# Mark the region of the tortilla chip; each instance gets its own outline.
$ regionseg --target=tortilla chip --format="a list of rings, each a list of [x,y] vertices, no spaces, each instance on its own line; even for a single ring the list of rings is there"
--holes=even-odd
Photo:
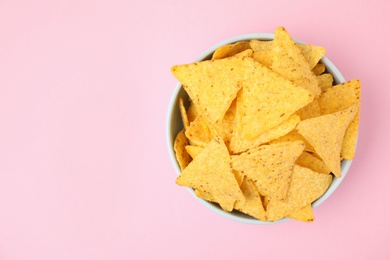
[[[325,54],[326,52],[325,48],[321,46],[317,46],[306,44],[298,44],[298,48],[299,48],[302,54],[305,58],[309,64],[311,70],[314,68]]]
[[[253,139],[257,137],[261,134],[277,126],[291,116],[294,112],[308,104],[313,100],[313,95],[308,91],[302,88],[296,86],[292,83],[258,63],[249,57],[243,59],[248,62],[252,68],[247,74],[246,78],[242,82],[242,88],[237,95],[236,122],[234,127],[234,131],[241,131],[243,139]]]
[[[209,193],[212,198],[226,211],[232,211],[235,202],[239,200],[245,201],[245,198],[241,191],[230,165],[230,156],[225,144],[221,138],[216,138],[209,142],[209,143],[193,160],[181,173],[176,180],[177,185],[190,187],[200,191]]]
[[[204,116],[207,121],[211,124],[221,121],[241,87],[241,83],[246,72],[252,65],[247,63],[243,58],[231,57],[218,60],[209,60],[183,65],[177,65],[172,67],[172,73],[183,85],[190,98],[195,104],[200,114]]]
[[[318,85],[318,82],[316,77],[311,70],[310,65],[306,59],[302,54],[300,49],[287,32],[283,27],[278,27],[275,32],[275,36],[273,45],[272,50],[272,64],[271,69],[280,75],[292,81],[293,83],[310,91],[313,95],[318,96],[321,94],[321,90]]]
[[[295,130],[293,130],[289,132],[285,135],[278,138],[269,142],[271,144],[285,142],[299,141],[303,141],[305,143],[305,147],[304,150],[312,153],[316,153],[314,149],[303,136],[299,134],[297,130],[293,129]]]
[[[204,147],[192,145],[187,145],[186,144],[185,149],[187,152],[191,157],[193,160],[204,148]]]
[[[254,39],[249,42],[251,49],[255,52],[271,51],[273,42],[271,39],[271,41],[255,40]]]
[[[298,110],[296,113],[301,119],[302,120],[308,119],[314,117],[320,116],[321,114],[321,110],[318,98],[315,98],[313,101],[304,107]]]
[[[266,221],[266,214],[263,206],[262,203],[260,195],[256,188],[255,184],[252,181],[245,177],[240,187],[245,197],[245,201],[237,200],[234,206],[235,209],[247,214],[263,221]]]
[[[267,51],[263,51],[255,52],[252,54],[253,59],[263,65],[268,68],[271,68],[272,60],[272,54],[271,49]]]
[[[184,170],[192,160],[190,156],[187,152],[185,148],[189,143],[184,133],[184,129],[179,132],[175,138],[173,148],[175,152],[175,155],[181,169],[182,170]]]
[[[215,136],[211,130],[210,129],[207,122],[204,120],[203,116],[198,116],[189,126],[185,132],[185,134],[189,141],[191,145],[194,145],[203,147],[207,145]]]
[[[252,49],[247,49],[245,50],[234,55],[234,56],[239,57],[252,57],[253,51]]]
[[[336,177],[341,177],[340,160],[340,155],[346,130],[358,111],[358,105],[354,105],[341,111],[301,121],[297,126],[298,133],[302,135],[313,147],[317,153]]]
[[[199,113],[194,102],[191,102],[187,112],[187,115],[189,123],[193,122],[195,119],[199,114]]]
[[[332,74],[328,73],[325,73],[318,76],[317,77],[318,83],[322,91],[324,91],[329,88],[333,86],[333,81],[334,79]]]
[[[288,215],[286,217],[305,222],[310,222],[314,221],[314,215],[311,204],[307,204],[309,205],[305,206],[299,210]]]
[[[275,199],[270,200],[267,207],[267,220],[272,222],[280,219],[294,213],[313,202],[324,194],[332,182],[332,175],[322,174],[313,171],[307,168],[296,165],[295,164],[293,172],[290,186],[286,197],[284,201]]]
[[[327,114],[332,113],[343,110],[354,104],[358,104],[359,110],[349,126],[348,127],[345,135],[342,149],[341,154],[344,159],[350,160],[354,158],[358,132],[358,128],[360,116],[360,106],[361,84],[358,79],[356,79],[334,86],[326,90],[321,96],[319,100],[320,105],[322,114]]]
[[[326,68],[324,64],[322,63],[317,63],[313,69],[312,70],[313,74],[317,76],[318,76],[325,72]]]
[[[280,143],[269,145],[263,145],[231,158],[231,162],[232,168],[246,176],[255,183],[260,195],[282,200],[286,196],[290,183],[292,171],[296,160],[302,152],[304,148],[304,143],[300,141],[292,142]]]
[[[187,115],[186,108],[185,108],[183,99],[180,96],[179,101],[179,108],[181,115],[182,120],[184,128],[185,129],[187,129],[189,126],[189,121]]]
[[[221,59],[235,55],[250,48],[249,42],[243,41],[241,41],[236,43],[224,45],[216,49],[212,57],[212,60]]]
[[[281,137],[292,131],[300,121],[300,117],[293,113],[288,119],[284,121],[279,125],[263,133],[255,139],[249,140],[245,139],[241,136],[241,132],[236,129],[233,133],[232,137],[230,141],[229,150],[231,153],[235,154],[246,151],[246,150],[251,149]]]
[[[296,160],[296,164],[300,166],[305,167],[317,172],[325,174],[330,174],[331,171],[329,169],[323,161],[312,154],[307,152],[303,152],[300,157]]]

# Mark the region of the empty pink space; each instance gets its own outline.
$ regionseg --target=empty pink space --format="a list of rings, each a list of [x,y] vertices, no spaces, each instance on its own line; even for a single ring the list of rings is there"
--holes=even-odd
[[[238,1],[106,1],[96,0],[41,1],[0,0],[0,260],[97,259],[364,259],[389,259],[390,211],[388,207],[390,177],[388,167],[390,93],[388,72],[390,21],[387,12],[390,7],[387,1]],[[359,78],[362,84],[361,117],[356,157],[347,176],[334,194],[314,211],[316,219],[312,224],[293,221],[267,226],[242,224],[219,216],[202,205],[185,189],[175,184],[176,174],[169,158],[165,137],[166,119],[170,98],[177,82],[170,72],[171,65],[191,62],[211,46],[225,39],[242,34],[258,32],[272,32],[281,24],[298,40],[326,47],[328,59],[336,65],[347,80]]]

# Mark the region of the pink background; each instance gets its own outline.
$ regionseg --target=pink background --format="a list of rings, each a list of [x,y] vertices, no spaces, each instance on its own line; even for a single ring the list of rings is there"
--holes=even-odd
[[[389,74],[390,6],[388,1],[343,1],[339,0],[317,1],[208,1],[204,0],[132,1],[118,0],[102,1],[82,0],[36,1],[0,0],[0,260],[33,259],[294,259],[390,259],[390,193],[389,146],[390,78]],[[298,40],[327,47],[327,56],[340,70],[346,79],[359,78],[363,85],[359,142],[356,157],[345,180],[328,200],[315,210],[316,221],[309,224],[291,221],[276,225],[261,226],[238,223],[215,214],[195,200],[189,192],[175,184],[176,174],[168,156],[165,137],[165,126],[168,103],[177,82],[170,73],[171,65],[191,62],[212,45],[236,35],[257,32],[273,32],[278,25],[283,25]]]

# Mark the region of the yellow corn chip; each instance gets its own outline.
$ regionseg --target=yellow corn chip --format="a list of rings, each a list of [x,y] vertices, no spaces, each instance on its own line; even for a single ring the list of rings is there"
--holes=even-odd
[[[333,75],[329,73],[325,73],[318,76],[317,77],[318,83],[322,91],[324,91],[329,88],[333,86]]]
[[[302,54],[300,49],[287,32],[283,27],[278,27],[275,32],[275,36],[273,45],[272,50],[272,62],[271,69],[280,75],[290,80],[298,86],[302,87],[310,91],[313,95],[318,96],[321,94],[321,90],[318,85],[318,82],[316,77],[311,70],[310,65],[306,59]]]
[[[262,203],[260,195],[256,188],[255,184],[252,181],[245,177],[240,187],[245,197],[245,201],[238,200],[234,205],[235,209],[254,217],[263,221],[266,221],[266,214],[263,206]]]
[[[328,174],[331,172],[324,162],[320,159],[313,155],[307,152],[303,152],[300,157],[296,160],[296,164],[300,166],[305,167],[317,172],[321,173]]]
[[[263,145],[234,157],[233,156],[231,162],[232,168],[246,176],[255,183],[257,189],[262,196],[268,196],[271,198],[280,199],[284,199],[287,193],[288,188],[290,184],[291,176],[294,164],[296,160],[300,155],[304,148],[304,143],[300,141],[292,142],[280,143],[269,145]]]
[[[354,158],[356,144],[357,140],[359,119],[360,119],[360,102],[361,84],[358,78],[350,81],[340,84],[326,90],[321,96],[319,100],[320,105],[322,114],[327,114],[346,109],[348,107],[354,104],[358,104],[359,110],[351,123],[347,128],[345,136],[341,153],[342,157],[348,160],[350,160]]]
[[[267,51],[262,51],[254,52],[252,55],[253,59],[263,65],[268,68],[271,68],[272,60],[272,54],[271,49]]]
[[[220,59],[233,56],[234,55],[251,48],[250,47],[249,42],[243,41],[242,41],[235,43],[222,46],[216,49],[212,57],[212,60]]]
[[[297,86],[258,63],[251,58],[247,57],[243,59],[253,68],[247,74],[246,78],[242,82],[242,88],[237,95],[236,121],[234,131],[241,131],[243,139],[253,139],[257,137],[261,134],[277,126],[291,116],[294,112],[308,104],[313,100],[313,95],[308,91]]]
[[[177,185],[190,187],[200,191],[209,193],[215,202],[219,203],[222,208],[226,211],[232,211],[234,204],[237,200],[245,201],[245,198],[241,191],[230,165],[230,156],[225,144],[221,138],[216,138],[209,142],[207,146],[193,160],[181,173],[176,180]]]
[[[358,111],[358,105],[354,105],[341,111],[301,121],[297,126],[298,133],[299,133],[312,145],[319,156],[320,156],[327,166],[336,177],[341,177],[340,160],[340,155],[346,130],[346,129],[353,119]]]
[[[249,42],[250,46],[253,51],[256,52],[270,51],[272,48],[273,41],[254,40],[252,40],[250,41]]]
[[[192,145],[187,145],[186,144],[185,149],[187,152],[191,157],[193,160],[204,148],[204,147]]]
[[[187,152],[185,148],[189,143],[184,133],[184,129],[180,131],[175,138],[173,147],[175,152],[175,155],[181,169],[182,170],[184,170],[191,161],[192,160],[190,156]]]
[[[295,212],[288,215],[286,217],[305,222],[310,222],[314,221],[314,216],[311,204],[308,204],[308,205]]]
[[[236,100],[233,100],[233,101],[230,107],[225,114],[223,120],[222,120],[218,123],[214,125],[214,129],[216,132],[218,136],[222,137],[225,142],[225,143],[229,144],[231,140],[232,136],[235,119],[236,109]]]
[[[314,149],[303,136],[299,134],[297,130],[293,129],[295,130],[293,130],[289,132],[285,135],[278,138],[269,142],[271,144],[285,142],[299,141],[303,141],[305,143],[305,147],[304,150],[312,153],[316,153]]]
[[[317,63],[313,69],[312,70],[313,74],[317,76],[318,76],[325,72],[326,68],[324,64],[320,63]]]
[[[318,173],[306,168],[295,165],[293,172],[290,186],[286,197],[284,201],[275,199],[270,200],[267,207],[267,221],[275,221],[294,213],[313,202],[324,194],[332,182],[332,175],[322,174]]]
[[[189,126],[185,132],[185,134],[189,141],[191,145],[194,145],[203,147],[207,145],[214,137],[215,136],[211,130],[210,129],[207,122],[204,120],[203,116],[198,116]]]
[[[309,118],[316,117],[321,115],[321,110],[318,98],[315,98],[313,101],[304,107],[298,110],[296,113],[301,119],[302,120],[308,119]]]
[[[191,102],[187,112],[187,115],[189,123],[193,122],[195,119],[199,114],[199,113],[194,102]]]
[[[247,49],[245,50],[234,55],[234,56],[239,57],[252,57],[253,51],[252,49]]]
[[[187,115],[186,108],[185,108],[183,99],[180,96],[179,101],[179,108],[181,115],[182,120],[184,128],[185,129],[187,129],[189,126],[189,121]]]
[[[246,150],[254,148],[262,144],[264,144],[285,135],[294,129],[299,122],[300,122],[300,118],[296,114],[292,114],[288,119],[284,121],[279,125],[263,133],[259,136],[254,139],[250,140],[244,139],[241,135],[241,133],[238,126],[236,127],[236,131],[234,131],[231,139],[229,147],[229,151],[235,154],[246,151]]]
[[[298,44],[298,48],[299,48],[302,54],[305,58],[309,64],[311,70],[314,68],[325,54],[326,51],[324,47],[305,44]]]

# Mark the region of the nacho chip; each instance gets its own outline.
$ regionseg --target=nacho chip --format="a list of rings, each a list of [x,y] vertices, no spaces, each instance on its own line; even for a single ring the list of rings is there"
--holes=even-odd
[[[312,154],[307,152],[303,152],[300,157],[296,160],[296,164],[300,166],[305,167],[317,172],[325,174],[330,174],[331,171],[329,169],[323,161]]]
[[[189,143],[184,133],[184,129],[179,132],[175,138],[173,148],[175,152],[175,155],[181,169],[182,170],[184,170],[192,160],[190,156],[187,152],[185,148]]]
[[[333,85],[333,81],[334,79],[332,74],[328,73],[325,73],[318,76],[317,77],[318,83],[322,91],[326,91],[325,90],[332,87]]]
[[[263,221],[266,221],[266,214],[263,206],[262,203],[260,195],[256,188],[255,184],[252,181],[245,177],[240,187],[245,197],[245,201],[238,200],[234,205],[235,209],[254,217]]]
[[[254,39],[249,41],[250,46],[253,51],[256,52],[270,51],[272,48],[273,41],[271,39],[270,41],[258,40],[257,40]]]
[[[221,120],[235,98],[238,91],[241,87],[240,81],[241,82],[244,74],[243,69],[247,68],[246,62],[240,58],[234,57],[224,59],[211,61],[209,60],[190,64],[173,66],[172,72],[177,79],[182,83],[184,88],[189,95],[191,99],[195,104],[200,114],[204,116],[206,120],[212,124]]]
[[[293,130],[289,132],[285,135],[278,138],[269,142],[271,144],[279,143],[283,142],[302,141],[305,143],[305,147],[304,150],[312,153],[316,153],[314,149],[302,135],[301,136],[295,128],[294,130]]]
[[[269,145],[263,145],[234,157],[232,157],[231,165],[234,170],[240,172],[254,182],[260,195],[282,200],[286,196],[290,183],[293,167],[296,160],[300,155],[304,148],[304,143],[300,141],[292,142],[280,143]]]
[[[187,145],[186,144],[185,149],[187,152],[191,157],[193,160],[204,148],[204,147],[192,145]]]
[[[252,57],[253,51],[252,49],[247,49],[245,50],[234,55],[234,56],[239,57]]]
[[[323,57],[324,57],[326,51],[324,47],[305,44],[298,44],[298,47],[308,63],[311,70],[316,66],[321,59]]]
[[[350,81],[340,84],[326,90],[321,96],[319,100],[320,105],[322,114],[327,114],[332,113],[343,110],[354,104],[358,104],[360,109],[360,101],[361,85],[359,79],[355,79]],[[354,158],[356,143],[357,143],[358,127],[360,116],[360,111],[358,111],[355,117],[351,123],[347,128],[345,136],[341,153],[342,157],[348,160],[350,160]]]
[[[318,85],[318,82],[316,77],[311,70],[310,65],[306,59],[302,54],[300,49],[287,32],[283,27],[278,27],[275,32],[275,36],[273,45],[272,50],[272,62],[271,69],[280,75],[292,81],[293,83],[310,91],[313,95],[318,96],[321,94],[321,90]]]
[[[241,135],[239,128],[236,128],[236,131],[233,131],[232,137],[230,141],[229,150],[231,153],[235,154],[246,151],[246,150],[251,149],[281,137],[293,130],[300,121],[300,117],[293,113],[288,119],[284,121],[279,125],[263,133],[255,139],[249,140],[245,139]]]
[[[286,197],[284,201],[275,199],[270,200],[267,207],[267,220],[272,222],[280,219],[294,213],[313,202],[324,194],[332,182],[332,175],[322,174],[318,173],[306,168],[295,165],[293,172],[290,186]]]
[[[310,222],[314,221],[314,215],[311,204],[308,204],[308,205],[304,207],[299,210],[288,215],[286,217],[305,222]]]
[[[241,42],[236,42],[238,43],[224,45],[216,49],[212,57],[212,60],[220,59],[228,57],[230,57],[248,49],[250,49],[250,47],[249,42],[243,41],[239,41]]]
[[[195,119],[199,114],[199,113],[194,102],[191,102],[187,112],[187,115],[189,123],[193,122]]]
[[[325,72],[326,68],[324,64],[322,63],[317,63],[313,69],[312,70],[313,74],[317,76],[318,76]]]
[[[231,105],[225,114],[223,119],[218,123],[214,125],[214,130],[218,136],[222,137],[225,142],[225,143],[229,144],[231,140],[232,136],[235,119],[236,111],[236,100],[233,100],[233,101]]]
[[[272,60],[272,53],[270,49],[269,51],[265,51],[255,52],[252,54],[253,59],[263,65],[268,68],[271,68]]]
[[[308,104],[313,100],[313,95],[308,91],[295,85],[289,81],[278,75],[250,58],[244,58],[252,68],[247,74],[246,78],[242,82],[242,88],[237,95],[236,121],[234,131],[241,131],[242,137],[249,140],[257,137],[261,134],[277,126],[291,116],[294,112]]]
[[[341,177],[340,160],[340,155],[346,130],[358,111],[358,105],[354,105],[342,111],[301,121],[297,126],[298,133],[302,135],[314,148],[317,153],[336,177]]]
[[[203,116],[198,116],[189,126],[185,132],[185,134],[189,141],[191,145],[194,145],[203,147],[207,145],[214,137],[214,135],[210,129],[207,123],[204,119]]]
[[[179,101],[179,108],[181,115],[182,120],[184,128],[185,129],[187,129],[189,126],[189,121],[187,115],[186,108],[185,108],[183,99],[180,96]]]
[[[320,116],[321,114],[321,110],[318,98],[315,98],[313,101],[304,107],[298,110],[296,113],[301,119],[302,120],[308,119],[314,117]]]
[[[176,180],[177,185],[190,187],[200,191],[209,193],[212,198],[226,211],[232,211],[234,204],[238,200],[245,201],[245,198],[241,191],[230,165],[230,156],[226,147],[226,146],[221,138],[216,138],[209,142],[209,143],[200,154],[196,156],[193,160],[181,173]]]

